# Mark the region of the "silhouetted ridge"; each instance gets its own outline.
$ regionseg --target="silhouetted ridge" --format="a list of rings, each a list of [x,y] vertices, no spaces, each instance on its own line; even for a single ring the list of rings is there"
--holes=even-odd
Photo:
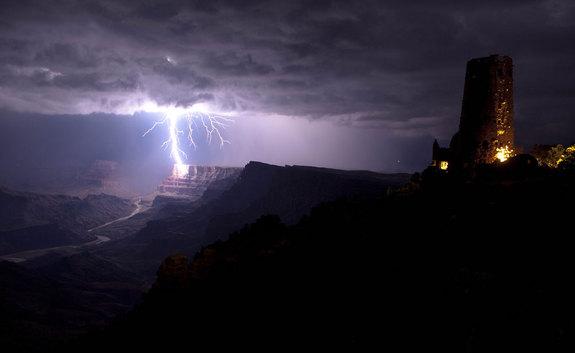
[[[386,194],[391,187],[396,187],[406,182],[410,177],[406,174],[383,174],[361,171],[345,171],[323,168],[292,166],[281,167],[258,162],[249,162],[231,183],[223,185],[216,185],[214,190],[208,189],[202,198],[196,203],[184,205],[181,201],[173,202],[165,198],[157,198],[153,204],[163,208],[158,213],[164,216],[148,222],[146,227],[133,236],[114,244],[110,244],[110,249],[106,249],[106,255],[111,256],[130,269],[147,276],[153,276],[162,260],[170,254],[178,252],[192,257],[201,247],[219,239],[225,239],[231,233],[267,214],[274,214],[287,224],[295,224],[314,207],[322,203],[342,198],[377,198]]]
[[[196,349],[326,349],[414,351],[435,350],[489,352],[530,351],[569,351],[573,344],[575,308],[571,303],[575,293],[570,279],[575,265],[569,245],[571,238],[561,222],[571,217],[569,203],[575,196],[573,176],[556,174],[516,180],[436,183],[432,180],[412,189],[374,199],[343,199],[321,205],[295,225],[286,225],[276,216],[266,216],[230,235],[229,239],[204,247],[189,265],[187,258],[180,255],[168,258],[161,267],[155,284],[137,310],[96,341],[102,345],[112,342],[119,347],[174,347],[192,342]]]

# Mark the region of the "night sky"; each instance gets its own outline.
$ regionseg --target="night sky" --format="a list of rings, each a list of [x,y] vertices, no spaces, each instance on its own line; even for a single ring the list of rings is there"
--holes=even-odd
[[[58,1],[2,0],[0,10],[0,122],[40,114],[42,119],[86,119],[81,116],[96,112],[118,115],[116,119],[139,119],[132,136],[129,129],[121,130],[131,142],[153,119],[139,112],[168,105],[190,106],[202,101],[214,112],[233,116],[237,122],[227,133],[233,144],[218,152],[208,147],[191,154],[201,163],[240,165],[253,159],[279,164],[308,164],[342,168],[387,171],[412,171],[424,168],[430,159],[431,143],[436,136],[445,145],[457,129],[467,60],[496,53],[512,56],[515,66],[516,142],[528,149],[533,143],[567,143],[575,140],[575,2],[571,0],[455,1],[258,1],[254,0],[164,1]],[[101,124],[108,124],[105,129],[116,129],[108,114]],[[71,133],[54,129],[52,139]]]

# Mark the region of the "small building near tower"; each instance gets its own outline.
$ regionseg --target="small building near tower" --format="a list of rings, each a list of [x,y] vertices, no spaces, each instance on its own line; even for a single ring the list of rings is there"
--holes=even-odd
[[[449,162],[451,158],[449,148],[444,148],[440,147],[436,139],[433,144],[432,158],[432,162],[431,166],[436,167],[442,170],[447,170],[449,166]]]

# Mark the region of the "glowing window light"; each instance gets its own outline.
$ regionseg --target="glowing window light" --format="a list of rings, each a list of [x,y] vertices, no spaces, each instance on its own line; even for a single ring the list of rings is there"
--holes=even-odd
[[[507,145],[503,147],[499,147],[496,149],[496,153],[495,158],[499,160],[500,162],[504,162],[513,156],[513,151],[514,150],[510,149]]]

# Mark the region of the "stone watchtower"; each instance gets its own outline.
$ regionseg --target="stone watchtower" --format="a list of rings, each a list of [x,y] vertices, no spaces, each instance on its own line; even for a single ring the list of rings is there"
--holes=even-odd
[[[453,138],[450,145],[452,164],[457,167],[462,168],[479,164],[487,164],[499,161],[504,161],[513,155],[514,151],[513,104],[513,65],[512,60],[509,56],[492,55],[487,57],[470,60],[467,65],[462,108],[459,131]]]

